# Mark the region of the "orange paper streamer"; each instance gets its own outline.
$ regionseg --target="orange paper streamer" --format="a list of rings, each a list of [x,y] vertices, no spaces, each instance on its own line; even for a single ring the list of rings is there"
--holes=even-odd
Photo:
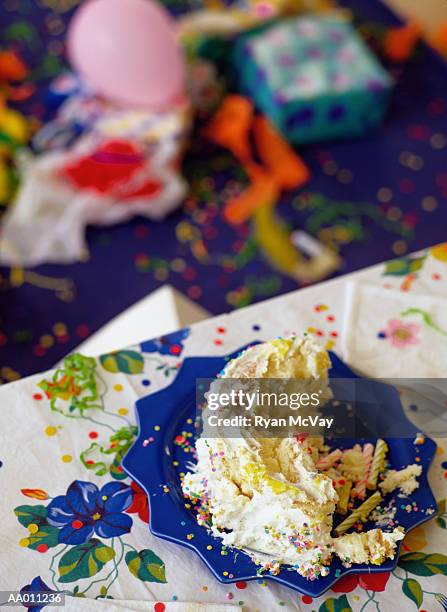
[[[410,22],[407,24],[400,27],[390,29],[387,33],[385,39],[385,52],[390,60],[396,62],[404,62],[409,59],[419,39],[421,38],[422,30],[419,24],[415,22]]]
[[[226,204],[224,211],[224,215],[228,222],[236,224],[244,222],[254,214],[258,207],[276,202],[282,190],[296,188],[305,184],[310,179],[310,173],[306,165],[264,116],[255,117],[252,103],[245,97],[238,95],[229,95],[214,116],[205,130],[205,135],[214,142],[230,150],[241,163],[250,179],[251,185],[244,193]],[[263,166],[255,162],[251,151],[250,132],[252,126],[256,148]]]
[[[307,183],[310,178],[310,172],[308,168],[301,159],[284,139],[279,134],[265,116],[258,116],[254,119],[253,126],[254,137],[258,153],[260,158],[272,177],[277,182],[279,189],[291,189],[298,188]]]

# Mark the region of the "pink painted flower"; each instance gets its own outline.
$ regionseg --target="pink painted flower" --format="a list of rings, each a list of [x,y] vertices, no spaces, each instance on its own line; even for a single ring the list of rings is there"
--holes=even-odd
[[[397,348],[404,348],[411,345],[415,345],[420,342],[420,338],[418,337],[418,333],[421,329],[419,325],[415,323],[406,323],[398,319],[391,319],[388,323],[387,327],[384,331],[385,338],[389,340],[391,344]]]

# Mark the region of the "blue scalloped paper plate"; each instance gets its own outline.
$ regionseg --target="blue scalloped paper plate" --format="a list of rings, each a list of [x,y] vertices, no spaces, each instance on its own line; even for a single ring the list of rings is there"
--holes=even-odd
[[[176,378],[171,385],[136,402],[136,410],[139,429],[138,438],[123,460],[123,466],[128,475],[147,492],[150,503],[150,530],[154,535],[190,548],[200,557],[220,582],[229,583],[259,579],[258,568],[244,552],[228,548],[225,555],[221,555],[222,547],[220,540],[208,534],[207,530],[197,524],[193,511],[186,508],[180,485],[180,473],[188,471],[187,465],[194,459],[190,451],[194,443],[194,424],[196,401],[196,391],[195,386],[197,378],[212,378],[222,370],[228,360],[240,353],[241,349],[228,357],[194,357],[186,358]],[[419,478],[420,486],[409,498],[396,498],[397,512],[395,517],[406,532],[431,518],[438,509],[427,480],[427,473],[436,450],[436,443],[428,437],[422,445],[415,445],[412,438],[399,439],[387,438],[389,446],[389,460],[392,468],[399,469],[417,460],[424,470]],[[395,560],[388,560],[380,566],[354,565],[350,568],[344,568],[338,559],[333,560],[329,574],[314,581],[307,580],[285,566],[278,575],[263,574],[262,578],[272,580],[287,586],[299,592],[316,598],[321,595],[343,576],[352,573],[373,573],[388,572],[394,569],[397,563],[397,554]],[[380,402],[387,409],[382,412],[390,422],[391,429],[396,417],[404,420],[408,429],[416,434],[417,430],[404,416],[397,391],[384,385]],[[332,367],[331,378],[358,378],[336,355],[331,354]],[[353,441],[346,441],[338,440],[337,446],[351,446]],[[414,503],[418,509],[409,511],[406,505]],[[385,501],[391,500],[391,494]]]

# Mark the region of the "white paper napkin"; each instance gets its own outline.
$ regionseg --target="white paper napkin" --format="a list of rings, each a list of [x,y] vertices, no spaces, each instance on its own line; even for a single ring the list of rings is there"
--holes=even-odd
[[[159,601],[153,602],[145,601],[98,599],[100,600],[67,596],[65,599],[65,604],[63,608],[54,606],[47,606],[48,612],[241,612],[242,608],[238,605],[224,604],[212,604],[189,602],[163,602]]]
[[[346,307],[344,318],[342,345],[344,358],[352,367],[365,375],[380,378],[441,378],[446,376],[447,370],[447,299],[437,296],[395,290],[356,281],[352,281],[346,285]]]

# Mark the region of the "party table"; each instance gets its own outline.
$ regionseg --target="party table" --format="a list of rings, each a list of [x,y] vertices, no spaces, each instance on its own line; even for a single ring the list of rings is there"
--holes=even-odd
[[[256,242],[249,222],[233,227],[224,222],[222,211],[224,202],[247,185],[242,170],[231,155],[196,136],[190,144],[182,170],[191,187],[184,206],[160,224],[138,218],[121,225],[104,229],[92,226],[88,232],[89,252],[82,262],[67,266],[45,265],[29,271],[12,287],[2,285],[0,296],[0,381],[6,382],[53,366],[82,340],[132,304],[167,281],[214,315],[299,288],[297,281],[279,272],[271,265]],[[277,209],[278,218],[292,227],[323,238],[336,234],[343,262],[340,275],[445,240],[446,214],[446,187],[445,154],[447,127],[446,69],[444,60],[422,44],[413,60],[396,73],[397,86],[384,128],[362,140],[306,146],[299,149],[313,175],[305,190],[285,194]],[[52,115],[46,99],[46,83],[65,68],[64,41],[67,25],[80,0],[46,0],[41,2],[5,0],[0,9],[2,43],[16,47],[32,68],[31,79],[37,91],[21,108],[32,120],[45,121]],[[347,0],[342,3],[352,8],[358,24],[371,33],[400,23],[379,0]],[[175,13],[201,3],[164,0],[167,7]],[[8,269],[1,270],[3,280],[10,278]]]
[[[410,532],[404,542],[398,566],[392,573],[348,575],[323,596],[314,600],[264,579],[227,585],[219,584],[193,552],[150,535],[148,528],[149,508],[144,492],[124,474],[120,461],[137,435],[134,413],[135,400],[170,385],[186,356],[225,355],[252,341],[270,339],[280,335],[308,333],[364,375],[401,377],[445,375],[447,336],[447,242],[415,254],[254,305],[94,359],[77,355],[67,358],[61,368],[6,385],[0,391],[2,445],[0,451],[0,475],[2,483],[0,541],[0,590],[66,591],[68,610],[178,610],[237,610],[267,612],[275,610],[344,611],[447,610],[447,517],[445,503],[447,491],[447,445],[445,439],[437,440],[438,450],[428,478],[440,508],[430,521]],[[175,442],[187,453],[192,441],[180,432]],[[57,527],[47,521],[49,505],[53,516],[61,517]],[[193,603],[216,604],[216,608],[194,607]],[[162,434],[156,425],[152,437]],[[407,511],[415,511],[409,501]],[[417,414],[417,404],[410,407]]]

